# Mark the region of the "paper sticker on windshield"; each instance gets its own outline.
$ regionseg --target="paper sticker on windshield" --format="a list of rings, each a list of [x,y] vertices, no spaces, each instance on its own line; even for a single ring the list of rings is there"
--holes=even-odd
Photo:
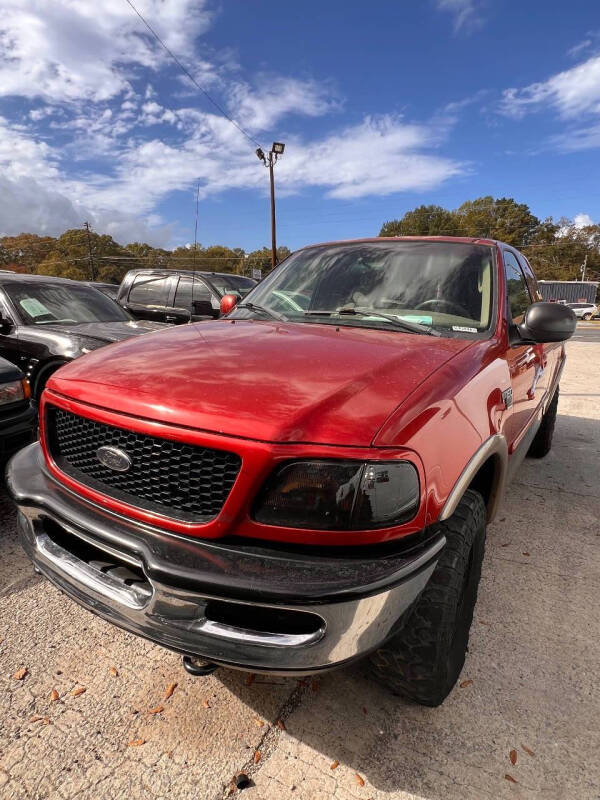
[[[427,325],[432,325],[433,321],[433,317],[426,315],[398,315],[399,318],[408,322],[413,322],[418,324]]]
[[[34,317],[42,316],[50,314],[49,310],[38,300],[35,298],[27,298],[19,301],[20,306],[22,307],[29,316]]]
[[[457,326],[453,325],[452,328],[453,331],[462,332],[476,333],[478,332],[476,328],[464,326]]]

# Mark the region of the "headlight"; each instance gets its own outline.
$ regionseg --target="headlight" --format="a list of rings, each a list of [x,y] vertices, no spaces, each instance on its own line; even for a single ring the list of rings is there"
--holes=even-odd
[[[0,405],[12,404],[23,400],[29,397],[29,384],[24,380],[22,381],[13,381],[8,383],[0,384]]]
[[[379,462],[333,461],[294,462],[284,465],[271,476],[256,503],[253,517],[258,522],[285,527],[332,530],[355,530],[386,527],[406,522],[417,513],[419,502],[419,479],[415,467],[408,461]]]

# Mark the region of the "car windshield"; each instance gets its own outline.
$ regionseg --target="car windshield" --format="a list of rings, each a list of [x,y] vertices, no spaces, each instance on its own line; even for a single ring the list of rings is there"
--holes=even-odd
[[[402,323],[409,323],[414,329],[436,330],[444,335],[468,337],[486,331],[490,327],[495,268],[494,250],[491,246],[457,242],[382,241],[320,246],[302,250],[290,257],[251,294],[249,306],[236,312],[236,316],[250,316],[253,312],[252,305],[285,316],[289,321],[399,329]]]
[[[210,275],[209,280],[221,296],[232,293],[244,297],[256,286],[256,282],[252,279],[243,276],[235,275]]]
[[[18,310],[26,324],[34,325],[55,324],[77,324],[94,322],[127,321],[131,318],[118,304],[98,290],[85,286],[70,284],[27,282],[8,282],[4,283],[4,289]]]

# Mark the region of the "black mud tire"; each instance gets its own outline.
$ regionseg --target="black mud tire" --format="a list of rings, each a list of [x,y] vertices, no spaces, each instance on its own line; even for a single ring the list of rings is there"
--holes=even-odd
[[[486,525],[486,509],[482,496],[477,492],[468,489],[452,517],[439,525],[447,541],[432,575],[423,592],[407,616],[400,632],[370,656],[370,674],[395,694],[400,694],[422,705],[434,707],[440,705],[448,695],[457,681],[464,663],[480,578],[485,545]]]
[[[547,455],[551,449],[557,414],[559,395],[559,387],[557,387],[554,396],[543,417],[539,428],[533,440],[527,453],[527,457],[537,458],[541,458]]]

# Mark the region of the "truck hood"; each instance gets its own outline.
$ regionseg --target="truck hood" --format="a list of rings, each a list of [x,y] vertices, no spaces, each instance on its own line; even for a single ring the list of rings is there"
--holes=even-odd
[[[135,416],[224,434],[271,442],[305,442],[368,446],[385,420],[410,393],[440,367],[471,343],[465,340],[326,324],[222,320],[181,326],[100,349],[61,368],[50,379],[48,387],[71,398]]]

